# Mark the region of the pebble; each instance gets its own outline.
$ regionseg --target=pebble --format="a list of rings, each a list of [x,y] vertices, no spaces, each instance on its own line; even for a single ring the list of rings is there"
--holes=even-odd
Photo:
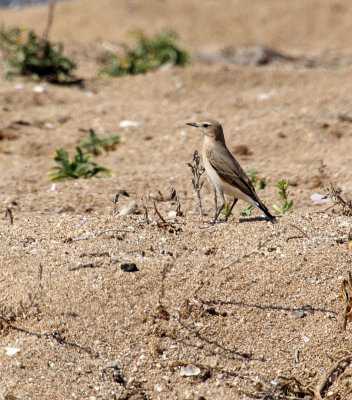
[[[309,342],[310,340],[306,335],[302,334],[301,335],[302,339],[306,342]]]
[[[12,356],[16,354],[22,350],[20,348],[12,347],[4,347],[5,351],[8,356]]]
[[[200,374],[201,370],[196,366],[192,364],[189,364],[189,365],[181,367],[180,376],[197,376]]]
[[[47,88],[44,88],[46,87],[39,85],[37,85],[33,87],[33,91],[37,93],[46,93],[48,92]]]
[[[317,193],[313,193],[310,198],[316,204],[324,204],[332,202],[330,201],[332,200],[324,195]]]
[[[132,127],[136,127],[140,125],[139,123],[134,121],[128,120],[124,120],[120,122],[119,126],[122,128]]]
[[[134,200],[133,200],[130,202],[121,209],[119,213],[120,216],[125,216],[133,214],[137,211],[138,207],[137,202]]]
[[[301,311],[297,311],[294,317],[296,319],[303,318],[307,315],[306,314],[305,312],[300,310]]]
[[[139,271],[139,270],[136,265],[135,263],[122,263],[121,266],[120,265],[122,271],[129,272],[135,272]]]

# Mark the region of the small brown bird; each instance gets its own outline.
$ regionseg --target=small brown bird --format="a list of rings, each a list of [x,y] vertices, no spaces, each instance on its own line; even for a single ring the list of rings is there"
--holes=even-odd
[[[204,135],[204,140],[202,152],[203,163],[206,171],[210,179],[221,198],[221,204],[216,213],[212,225],[216,222],[225,205],[224,193],[231,195],[234,199],[230,209],[226,216],[225,221],[227,221],[232,210],[238,199],[243,200],[260,209],[272,223],[276,223],[276,218],[272,216],[264,204],[260,200],[256,193],[252,183],[247,175],[236,160],[229,151],[226,146],[225,140],[222,127],[220,123],[214,120],[205,120],[197,123],[188,123],[186,124],[200,129]]]

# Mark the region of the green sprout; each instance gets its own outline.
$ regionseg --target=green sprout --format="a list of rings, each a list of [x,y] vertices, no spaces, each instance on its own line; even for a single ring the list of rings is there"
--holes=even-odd
[[[222,216],[223,215],[227,217],[230,217],[228,216],[232,215],[232,211],[231,213],[230,210],[232,203],[228,202],[226,202],[224,208],[222,212]]]
[[[270,178],[266,177],[263,177],[259,178],[257,174],[253,169],[249,169],[248,171],[248,175],[252,182],[256,190],[261,190],[265,188],[270,181]]]
[[[293,204],[293,200],[288,201],[288,195],[289,193],[288,188],[290,184],[290,180],[284,181],[286,180],[278,180],[276,186],[279,190],[279,192],[278,193],[282,200],[282,204],[281,207],[277,206],[278,205],[273,205],[273,207],[278,213],[283,214],[287,213],[291,214],[293,212],[291,208]]]
[[[239,215],[244,216],[250,216],[252,211],[254,208],[254,206],[250,205],[239,213],[241,214]]]
[[[111,136],[104,138],[98,136],[93,129],[89,129],[89,139],[80,141],[79,143],[79,147],[88,151],[88,152],[97,156],[100,155],[106,155],[107,151],[111,151],[116,149],[118,144],[119,144],[124,140],[119,136]]]
[[[60,180],[69,178],[78,179],[85,179],[90,178],[101,173],[106,177],[112,176],[112,172],[108,169],[97,164],[91,161],[92,156],[84,155],[82,150],[80,147],[76,147],[76,154],[74,158],[70,159],[67,152],[62,148],[57,149],[54,159],[60,166],[54,166],[51,168],[57,171],[48,174],[48,178],[51,180]]]
[[[111,77],[140,74],[156,69],[164,64],[168,64],[184,66],[189,63],[189,56],[187,52],[180,49],[175,40],[176,36],[174,32],[161,32],[153,37],[149,38],[140,32],[136,32],[135,35],[137,39],[137,46],[133,48],[123,44],[121,45],[125,52],[125,56],[121,57],[114,55],[108,60],[107,64],[100,72],[101,75]]]
[[[266,177],[258,177],[258,175],[251,167],[248,171],[248,175],[253,185],[256,190],[261,190],[265,188],[270,181],[270,178]],[[254,206],[250,205],[239,213],[242,216],[250,216],[252,211],[254,208]]]

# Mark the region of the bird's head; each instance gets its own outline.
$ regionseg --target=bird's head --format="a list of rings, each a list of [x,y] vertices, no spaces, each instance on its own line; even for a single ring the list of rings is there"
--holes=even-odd
[[[201,130],[205,136],[209,137],[215,140],[224,140],[223,130],[221,124],[218,122],[214,120],[210,119],[211,120],[206,120],[200,121],[196,123],[187,123],[187,125],[195,127]]]

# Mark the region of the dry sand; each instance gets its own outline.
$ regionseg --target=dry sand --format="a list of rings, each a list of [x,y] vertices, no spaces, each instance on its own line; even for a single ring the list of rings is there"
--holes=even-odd
[[[322,399],[352,399],[352,336],[351,325],[341,329],[345,303],[339,296],[342,282],[352,269],[347,240],[352,221],[340,208],[314,204],[310,197],[314,193],[326,194],[329,182],[342,189],[343,197],[352,198],[352,123],[340,120],[340,114],[352,115],[352,38],[350,34],[352,3],[343,1],[281,1],[209,0],[147,1],[79,0],[57,4],[50,39],[64,42],[67,53],[78,63],[77,76],[85,78],[84,88],[40,84],[46,91],[37,93],[38,83],[22,78],[6,81],[1,68],[0,103],[0,201],[2,213],[11,208],[15,222],[3,218],[0,228],[0,399],[234,399],[318,398],[317,388],[340,358],[347,357],[330,381],[321,387]],[[255,210],[252,217],[239,218],[238,212],[246,206],[240,201],[228,223],[207,228],[214,211],[212,189],[206,181],[202,193],[205,216],[200,218],[188,168],[194,149],[201,149],[202,137],[184,123],[207,116],[222,122],[229,149],[247,145],[250,155],[236,155],[245,169],[252,168],[262,176],[270,176],[271,182],[260,194],[269,208],[280,202],[274,183],[280,178],[290,179],[294,213],[278,217],[279,223],[271,226]],[[259,42],[302,59],[296,62],[276,61],[265,66],[245,66],[205,62],[195,58],[190,67],[161,70],[144,75],[112,79],[97,78],[101,58],[121,41],[131,40],[125,33],[138,28],[151,35],[166,27],[177,31],[181,45],[191,52],[219,53],[225,49],[241,49]],[[121,134],[126,140],[119,148],[96,161],[115,172],[112,178],[57,182],[55,189],[46,176],[54,162],[51,156],[59,146],[73,153],[78,141],[86,138],[89,127],[101,135]],[[47,6],[0,11],[0,19],[6,24],[33,27],[40,33],[44,30]],[[125,189],[131,198],[119,197],[118,210],[134,199],[141,213],[123,217],[112,213],[116,191]],[[183,216],[173,217],[177,204],[167,199],[172,186],[177,190]],[[121,271],[122,263],[136,263],[138,272]],[[119,128],[124,119],[139,122],[137,127]],[[167,224],[155,213],[150,196],[157,197],[156,205]],[[187,365],[193,365],[194,376],[182,376]],[[8,355],[7,347],[20,349],[15,355]]]

